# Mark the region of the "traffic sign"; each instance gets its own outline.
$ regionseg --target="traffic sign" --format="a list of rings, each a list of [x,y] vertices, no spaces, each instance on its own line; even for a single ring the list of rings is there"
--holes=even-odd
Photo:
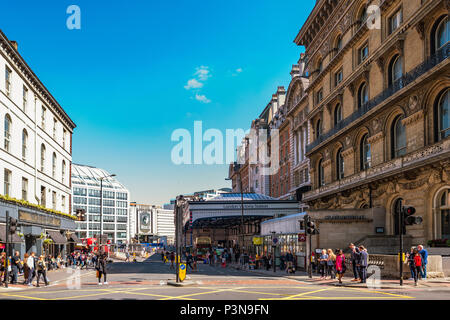
[[[179,275],[180,281],[184,281],[184,280],[186,276],[186,264],[180,264],[179,269]]]
[[[299,235],[298,233],[298,241],[301,242],[306,242],[306,235],[304,233],[300,233]]]
[[[274,245],[276,245],[278,242],[278,238],[274,237],[276,238],[272,238],[274,239],[272,240]]]

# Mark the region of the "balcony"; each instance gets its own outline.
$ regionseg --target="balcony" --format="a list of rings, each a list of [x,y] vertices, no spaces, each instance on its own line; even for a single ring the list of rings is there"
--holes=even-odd
[[[383,91],[378,95],[369,101],[356,111],[336,125],[326,133],[322,134],[314,141],[310,144],[306,146],[306,151],[308,154],[315,148],[342,130],[350,125],[390,97],[413,82],[418,78],[448,58],[450,50],[450,45],[448,42],[446,45],[433,55],[406,74],[393,85]]]
[[[390,161],[360,172],[350,176],[313,190],[305,194],[304,201],[309,201],[313,200],[365,184],[396,174],[422,166],[428,163],[450,158],[450,137],[444,140],[430,146],[425,147],[420,150],[411,153],[399,158],[394,159]]]

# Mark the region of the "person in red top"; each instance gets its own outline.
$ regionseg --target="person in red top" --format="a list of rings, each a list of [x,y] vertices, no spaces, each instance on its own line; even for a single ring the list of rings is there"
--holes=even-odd
[[[338,275],[339,284],[342,284],[342,278],[346,270],[345,259],[345,254],[344,256],[343,251],[341,248],[338,253],[336,257],[335,266],[337,275]]]
[[[419,253],[418,249],[416,247],[413,252],[413,256],[415,271],[414,276],[415,286],[419,285],[418,284],[418,277],[422,270],[422,257]]]

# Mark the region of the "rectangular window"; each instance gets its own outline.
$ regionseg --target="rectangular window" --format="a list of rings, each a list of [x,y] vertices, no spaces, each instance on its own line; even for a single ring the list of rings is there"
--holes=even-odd
[[[117,205],[115,206],[122,208],[127,208],[127,202],[123,201],[117,201]]]
[[[67,132],[66,129],[63,128],[63,147],[65,150],[66,146],[66,136]]]
[[[46,112],[46,108],[42,106],[41,115],[41,127],[44,131],[45,129],[45,124]]]
[[[396,29],[398,29],[402,22],[402,13],[401,9],[398,9],[389,19],[389,34],[393,33]]]
[[[7,96],[10,96],[11,90],[11,77],[12,71],[6,65],[5,67],[5,88]]]
[[[115,201],[113,200],[103,200],[103,204],[104,206],[113,207],[115,206]]]
[[[53,139],[56,140],[56,133],[57,125],[57,121],[54,117],[53,121],[54,119],[53,124]]]
[[[84,196],[88,195],[86,193],[86,189],[84,188],[74,187],[73,190],[73,194],[76,195],[80,196]]]
[[[319,104],[323,99],[323,89],[321,89],[317,92],[316,97],[316,104]]]
[[[89,213],[100,213],[100,207],[89,206]]]
[[[359,59],[359,64],[366,60],[369,54],[368,49],[368,45],[366,44],[361,48],[359,50],[359,55],[358,53]]]
[[[45,186],[41,186],[41,205],[45,207],[46,205],[46,190]]]
[[[28,100],[28,90],[24,85],[23,87],[23,112],[26,113]]]
[[[28,179],[24,178],[22,178],[22,200],[27,200],[28,196],[27,198],[28,192]]]
[[[100,197],[100,190],[96,189],[89,189],[89,196],[92,197]]]
[[[127,197],[127,193],[125,193],[117,192],[117,199],[124,200],[128,200]]]
[[[96,205],[100,206],[100,199],[96,198],[89,198],[89,204],[92,205]]]
[[[10,195],[11,191],[11,171],[7,169],[4,169],[4,194],[6,195]]]
[[[74,204],[87,204],[87,198],[85,197],[76,197],[72,198],[74,199]]]
[[[52,193],[52,206],[53,210],[56,210],[57,198],[56,192],[54,190]]]
[[[335,87],[336,87],[342,82],[343,78],[343,74],[342,67],[340,70],[335,73]]]
[[[64,213],[65,209],[65,200],[66,202],[65,197],[63,194],[61,197],[61,204],[62,210]]]

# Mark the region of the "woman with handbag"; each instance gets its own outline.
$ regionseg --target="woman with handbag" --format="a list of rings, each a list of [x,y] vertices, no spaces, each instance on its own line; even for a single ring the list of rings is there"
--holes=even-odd
[[[345,256],[342,249],[340,249],[338,254],[336,257],[336,272],[338,276],[339,284],[342,284],[342,278],[346,270],[345,257]]]
[[[42,255],[39,258],[38,262],[37,260],[37,283],[36,287],[40,287],[39,282],[41,276],[41,274],[44,280],[45,286],[48,286],[47,273],[47,263],[45,260],[44,255]]]

